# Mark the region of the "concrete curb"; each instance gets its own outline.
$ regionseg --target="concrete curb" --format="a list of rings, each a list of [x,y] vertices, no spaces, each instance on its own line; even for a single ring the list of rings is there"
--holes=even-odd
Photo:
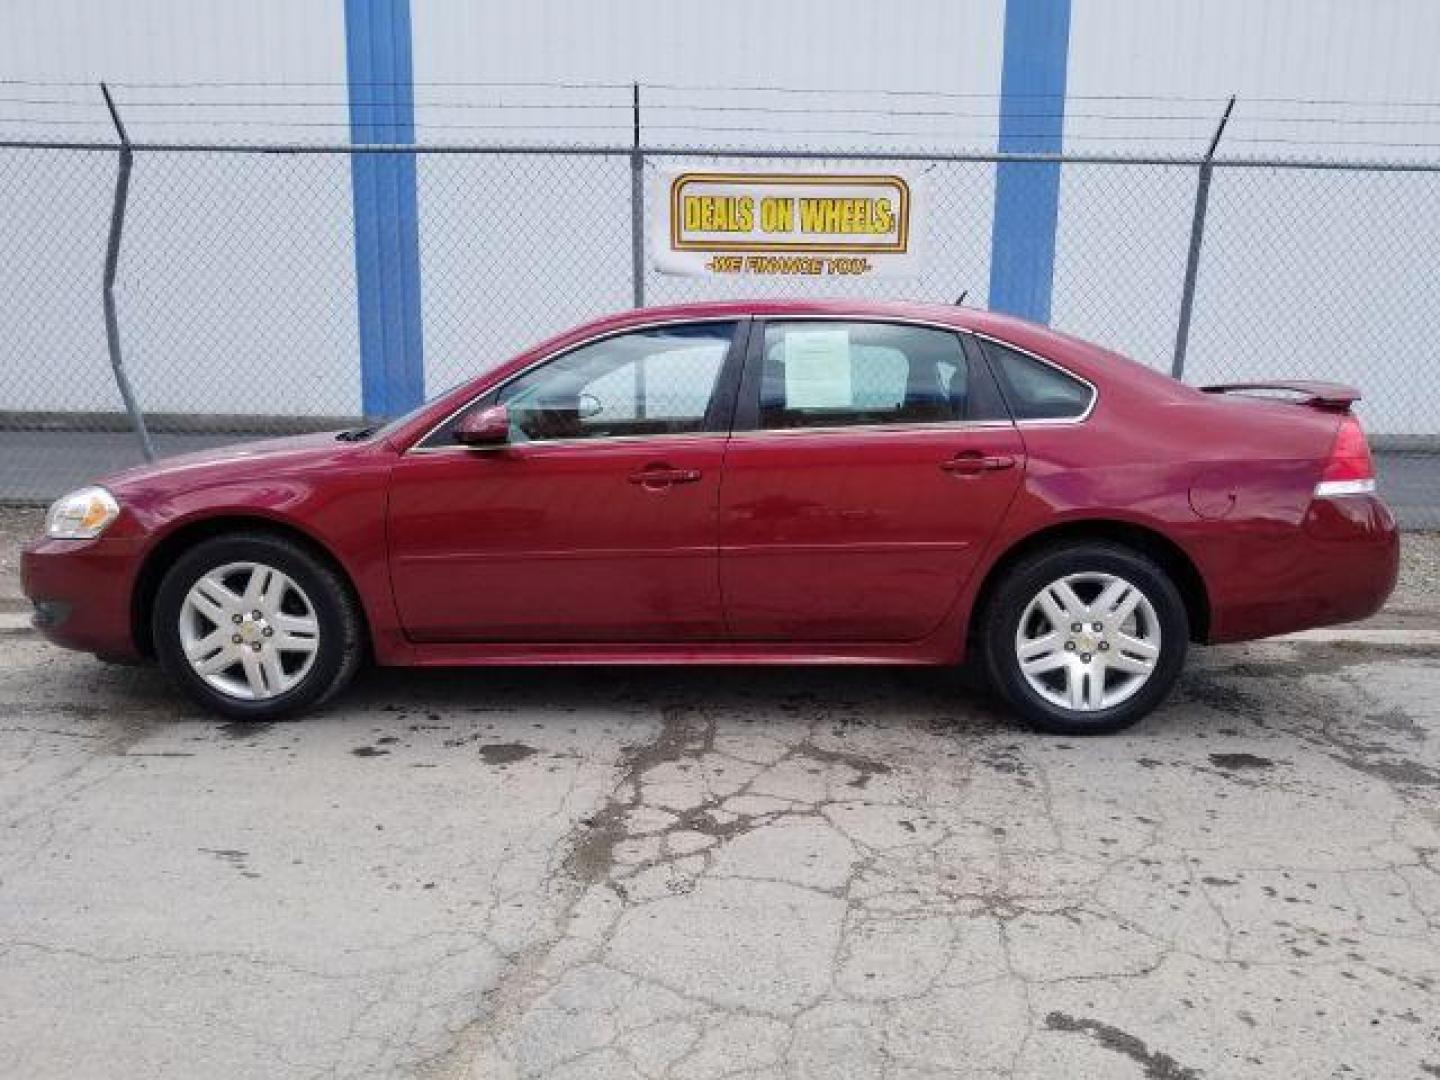
[[[6,635],[35,632],[30,624],[30,614],[0,612],[0,635]]]
[[[1275,642],[1305,644],[1353,644],[1386,646],[1433,647],[1440,651],[1440,617],[1428,625],[1370,627],[1363,625],[1320,628],[1268,639]]]

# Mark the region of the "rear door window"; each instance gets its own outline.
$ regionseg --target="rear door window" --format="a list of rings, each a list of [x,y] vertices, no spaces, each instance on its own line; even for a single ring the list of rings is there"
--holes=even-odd
[[[896,323],[819,321],[769,321],[765,329],[759,384],[758,426],[763,429],[921,424],[1008,419],[986,372],[974,372],[956,331]]]

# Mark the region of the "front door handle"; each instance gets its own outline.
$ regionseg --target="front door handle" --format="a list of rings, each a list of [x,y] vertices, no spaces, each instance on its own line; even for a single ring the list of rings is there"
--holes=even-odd
[[[968,476],[976,475],[986,472],[1008,469],[1015,466],[1016,460],[1012,455],[987,455],[979,451],[964,451],[941,463],[942,469],[955,475]]]
[[[698,482],[702,477],[701,471],[696,469],[679,469],[666,466],[650,466],[630,474],[628,478],[629,482],[652,490],[668,487],[672,485]]]

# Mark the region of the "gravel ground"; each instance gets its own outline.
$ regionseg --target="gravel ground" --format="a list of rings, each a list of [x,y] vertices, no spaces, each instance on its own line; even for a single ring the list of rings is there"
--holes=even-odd
[[[43,527],[44,511],[31,508],[0,508],[0,613],[9,610],[19,610],[24,606],[19,587],[19,551],[24,544],[38,535]]]
[[[1440,613],[1440,532],[1404,533],[1401,546],[1401,568],[1396,590],[1386,608],[1434,616]]]

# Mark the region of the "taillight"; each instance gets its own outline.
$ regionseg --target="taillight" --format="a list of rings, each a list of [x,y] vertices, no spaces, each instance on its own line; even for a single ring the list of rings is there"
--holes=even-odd
[[[1314,494],[1316,498],[1326,498],[1373,493],[1376,489],[1373,463],[1368,443],[1358,420],[1353,415],[1345,415],[1342,420],[1328,460]]]

